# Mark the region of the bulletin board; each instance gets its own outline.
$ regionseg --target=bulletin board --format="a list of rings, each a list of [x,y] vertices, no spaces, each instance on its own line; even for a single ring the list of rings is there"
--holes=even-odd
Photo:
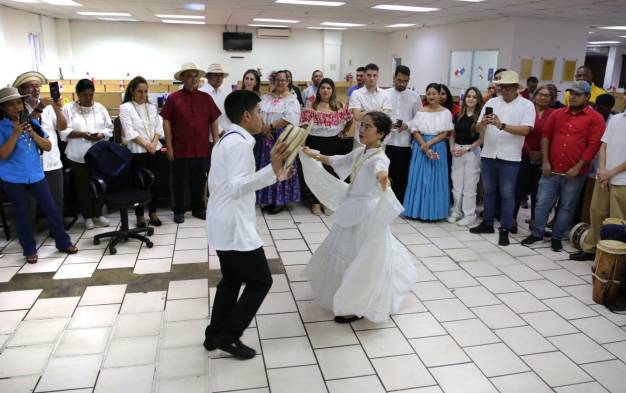
[[[468,88],[470,86],[473,55],[473,51],[452,51],[450,57],[450,66],[448,87],[451,89],[459,89],[463,90]]]
[[[486,90],[491,79],[493,79],[493,74],[497,68],[499,51],[495,50],[479,50],[474,52],[471,79],[471,86],[477,87],[480,91]]]
[[[464,91],[470,86],[474,86],[481,90],[485,90],[494,73],[497,68],[499,51],[495,50],[476,50],[474,51],[452,51],[450,57],[450,65],[448,83],[449,88]]]

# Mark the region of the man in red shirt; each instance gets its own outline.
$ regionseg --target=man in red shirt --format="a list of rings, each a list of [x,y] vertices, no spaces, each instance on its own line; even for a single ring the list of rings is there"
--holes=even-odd
[[[185,63],[180,70],[174,75],[174,79],[183,82],[183,88],[169,95],[161,113],[163,119],[168,160],[172,162],[173,171],[174,193],[173,209],[175,223],[183,223],[186,209],[184,196],[187,189],[193,216],[204,220],[206,215],[203,199],[209,165],[209,159],[212,145],[211,139],[216,142],[219,138],[218,118],[222,114],[209,94],[198,90],[200,78],[206,74],[197,68],[193,63]]]
[[[569,107],[561,108],[554,111],[546,122],[541,143],[543,161],[542,168],[543,175],[539,184],[535,217],[531,227],[533,233],[521,242],[524,246],[543,240],[543,235],[550,211],[556,200],[560,198],[560,204],[552,234],[551,246],[554,251],[562,250],[561,239],[571,222],[572,217],[591,162],[598,151],[605,126],[604,118],[589,106],[590,84],[585,81],[577,81],[567,90],[570,94],[570,100]]]

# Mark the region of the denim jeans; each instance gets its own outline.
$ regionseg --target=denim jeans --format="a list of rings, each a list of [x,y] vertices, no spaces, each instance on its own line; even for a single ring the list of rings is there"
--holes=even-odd
[[[510,230],[515,206],[515,194],[517,177],[520,165],[519,162],[510,161],[498,159],[481,158],[481,176],[484,192],[484,211],[483,216],[485,224],[493,226],[497,195],[499,192],[500,198],[500,217],[501,229]]]
[[[547,177],[542,175],[539,183],[535,216],[532,226],[532,234],[537,237],[542,237],[548,220],[549,214],[557,199],[560,199],[560,207],[557,213],[552,235],[553,239],[561,239],[570,225],[577,205],[579,196],[585,181],[585,176],[579,175],[574,180],[569,180],[563,175],[557,175],[553,174]]]

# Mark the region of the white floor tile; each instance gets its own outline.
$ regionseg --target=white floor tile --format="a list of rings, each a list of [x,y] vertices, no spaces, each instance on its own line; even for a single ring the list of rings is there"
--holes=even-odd
[[[297,301],[297,307],[301,315],[303,322],[307,323],[312,322],[326,321],[333,320],[334,316],[332,312],[321,308],[314,300],[307,300],[303,301]]]
[[[520,292],[524,290],[516,283],[505,275],[501,275],[499,276],[494,276],[478,277],[477,280],[493,293],[497,294],[515,292]]]
[[[94,393],[124,393],[128,392],[139,393],[151,393],[154,371],[154,367],[150,365],[148,366],[124,367],[120,368],[106,369],[101,371]]]
[[[306,269],[307,265],[288,265],[290,266],[285,266],[285,270],[290,282],[300,282],[307,281],[307,277],[305,276],[304,271]]]
[[[41,346],[34,346],[10,348],[5,349],[0,355],[0,378],[37,374],[41,374],[45,368],[49,357],[53,349],[53,345],[45,345]]]
[[[495,266],[500,267],[516,265],[520,265],[518,261],[507,253],[500,251],[495,252],[491,252],[481,253],[480,252],[481,260],[488,262]]]
[[[0,292],[0,311],[4,311],[26,309],[30,309],[35,302],[42,290],[38,289],[39,290],[24,290],[18,291]]]
[[[132,337],[158,335],[161,329],[163,316],[163,312],[148,312],[144,313],[138,313],[120,314],[113,329],[113,337]]]
[[[208,375],[196,376],[177,379],[163,380],[157,381],[156,386],[156,393],[179,393],[183,392],[196,393],[196,392],[201,393],[210,392],[210,383]],[[269,393],[269,391],[265,391],[264,393]]]
[[[86,306],[80,306],[76,308],[74,315],[69,326],[70,329],[101,327],[108,327],[114,325],[120,308],[120,304],[107,304],[109,305]]]
[[[568,293],[564,291],[550,281],[543,279],[538,280],[534,280],[530,281],[520,282],[520,285],[524,287],[531,294],[539,299],[543,299],[559,297],[564,297],[568,296]]]
[[[332,348],[317,349],[315,352],[323,375],[325,380],[333,379],[354,377],[374,374],[374,370],[360,345],[351,345]]]
[[[138,259],[166,258],[173,258],[174,249],[174,245],[158,246],[154,246],[151,248],[149,248],[144,245],[142,245],[141,249],[138,256]],[[182,242],[184,240],[178,240]],[[198,242],[202,244],[202,241]]]
[[[157,292],[135,293],[127,293],[124,299],[120,313],[122,314],[129,313],[154,312],[163,310],[165,305],[166,291],[155,291]]]
[[[158,336],[151,336],[147,337],[121,338],[112,340],[105,358],[104,368],[117,367],[122,367],[152,364],[155,362],[158,340]]]
[[[95,385],[102,358],[102,355],[91,355],[87,356],[78,356],[55,358],[51,359],[37,387],[36,392],[42,392],[56,390],[66,390],[84,388],[89,388]]]
[[[305,336],[306,332],[300,318],[299,313],[288,313],[284,314],[257,315],[256,319],[260,337],[262,339],[281,338],[301,336]]]
[[[466,306],[471,307],[493,305],[497,304],[501,304],[501,301],[482,286],[475,287],[457,288],[454,293]]]
[[[358,340],[349,324],[338,324],[333,321],[328,321],[326,322],[306,323],[306,332],[311,342],[313,348],[320,348],[340,346],[359,344]]]
[[[500,249],[496,246],[489,242],[484,240],[480,241],[466,241],[465,243],[467,247],[478,253],[483,253],[500,252]]]
[[[444,336],[431,337],[409,340],[418,355],[427,367],[433,367],[468,362],[470,360],[463,351],[449,335]]]
[[[513,280],[517,282],[523,281],[534,280],[539,280],[543,278],[543,277],[533,270],[525,265],[521,264],[514,265],[504,266],[499,266],[498,269],[502,271],[506,275]],[[520,283],[520,285],[524,286],[524,283]]]
[[[184,239],[177,239],[175,246],[175,251],[184,250],[202,250],[206,251],[208,247],[206,242],[206,238],[201,239],[199,242],[197,238],[186,238]],[[205,231],[201,228],[202,232]]]
[[[290,285],[294,298],[297,301],[306,300],[310,300],[314,299],[314,295],[311,287],[308,282],[294,282],[290,284]]]
[[[287,251],[285,252],[280,252],[280,257],[282,261],[285,266],[289,265],[293,265],[308,264],[311,257],[311,251]]]
[[[138,259],[135,265],[133,272],[135,274],[147,274],[162,273],[166,273],[170,272],[172,261],[171,256],[166,258],[140,259]]]
[[[518,355],[524,355],[543,352],[553,351],[557,349],[533,329],[527,326],[518,327],[496,330],[495,333]]]
[[[605,387],[612,392],[619,392],[624,390],[624,377],[626,374],[626,365],[622,362],[618,360],[594,363],[581,366],[586,371]]]
[[[474,315],[462,302],[457,299],[446,299],[442,300],[426,301],[424,304],[437,320],[441,322],[452,321],[456,320],[469,319],[474,317]]]
[[[569,271],[565,269],[559,269],[555,270],[545,270],[540,272],[544,277],[551,281],[558,286],[562,286],[579,285],[585,283],[579,277]]]
[[[292,296],[291,293],[279,292],[281,293],[269,293],[266,297],[263,303],[257,312],[257,315],[270,314],[281,313],[296,312],[297,308]]]
[[[445,335],[446,331],[442,327],[438,321],[429,313],[419,313],[415,314],[392,315],[392,317],[404,335],[409,338],[417,338],[441,335]]]
[[[193,280],[186,280],[170,281],[167,296],[167,300],[176,299],[184,299],[193,298],[208,297],[209,292],[207,279],[195,279]]]
[[[523,356],[523,360],[549,385],[553,387],[558,386],[592,381],[592,378],[560,352],[551,352],[547,353],[537,354]]]
[[[6,311],[0,312],[0,334],[9,334],[14,332],[27,313],[27,310],[18,310],[14,311]]]
[[[94,354],[103,353],[107,344],[111,328],[105,327],[102,328],[66,330],[63,335],[55,351],[55,357]]]
[[[626,332],[615,325],[603,317],[596,317],[592,318],[587,318],[571,321],[571,323],[584,333],[600,344],[626,340]]]
[[[413,351],[410,345],[398,328],[390,328],[388,329],[378,329],[362,331],[358,331],[357,335],[369,358],[373,358],[387,356],[403,355],[413,353]]]
[[[289,283],[285,274],[272,274],[272,277],[273,283],[270,289],[270,293],[281,292],[289,292],[290,290]]]
[[[80,264],[76,264],[62,265],[57,271],[53,278],[58,280],[63,279],[84,278],[91,277],[99,263],[82,263]]]
[[[479,283],[467,273],[463,270],[455,270],[451,271],[438,272],[434,274],[443,284],[449,288],[454,288],[467,287],[479,285]]]
[[[118,285],[91,286],[87,287],[83,295],[79,304],[80,306],[93,305],[107,304],[122,303],[127,285],[125,284]]]
[[[497,391],[486,377],[480,371],[474,364],[463,364],[459,365],[453,365],[429,369],[443,390],[447,393],[496,393]]]
[[[466,247],[466,245],[457,239],[453,237],[439,237],[437,238],[432,238],[432,243],[439,248],[443,250],[448,249],[461,249]]]
[[[578,300],[572,297],[562,297],[564,298],[545,299],[543,302],[564,318],[567,319],[571,319],[591,317],[597,316],[597,313],[592,309]]]
[[[157,379],[162,379],[177,378],[191,376],[205,375],[209,373],[209,358],[204,347],[200,345],[192,347],[175,348],[167,349],[161,349],[158,356],[157,365]],[[223,359],[215,359],[210,362],[215,363]],[[246,362],[249,367],[253,365]]]
[[[499,294],[498,298],[508,306],[516,313],[523,313],[545,311],[550,309],[544,304],[529,293],[527,292],[518,292],[516,293],[511,293]]]
[[[433,300],[437,300],[450,298],[454,298],[454,296],[450,290],[444,286],[441,282],[437,281],[428,281],[426,282],[419,282],[413,285],[412,290],[417,296],[421,301]]]
[[[442,323],[443,326],[456,341],[462,347],[495,343],[500,341],[496,335],[484,324],[478,319],[449,322]]]
[[[39,320],[25,321],[17,329],[8,343],[8,346],[22,346],[42,344],[55,344],[62,333],[67,324],[68,318],[62,319],[55,319]]]
[[[421,312],[426,312],[427,310],[424,306],[413,293],[408,293],[404,298],[401,305],[396,314],[405,314]]]
[[[592,284],[585,284],[562,287],[562,289],[579,300],[585,304],[590,305],[594,305],[595,303],[592,298],[592,293],[593,289]],[[626,316],[624,318],[625,323],[626,325]]]
[[[447,256],[443,256],[443,252],[434,246],[430,245],[410,246],[407,248],[414,248],[416,251],[412,251],[422,262],[427,267],[433,272],[456,270],[460,269],[460,266]],[[435,254],[433,255],[427,255],[429,254]]]
[[[48,258],[46,259],[39,259],[36,264],[25,264],[19,271],[20,274],[33,273],[56,272],[63,263],[65,258]],[[9,268],[2,268],[5,269],[16,269],[13,267]],[[9,281],[0,279],[0,281],[5,282]],[[77,253],[73,255],[78,255]]]
[[[165,320],[169,322],[194,319],[205,319],[209,317],[209,306],[208,297],[206,298],[185,299],[177,300],[168,300],[166,304],[165,315]]]
[[[160,348],[170,348],[187,346],[202,345],[204,338],[204,330],[208,324],[208,319],[198,319],[196,320],[190,320],[164,323],[163,333],[159,343]]]
[[[596,382],[590,382],[588,383],[577,384],[566,386],[558,387],[554,390],[558,393],[610,393]]]
[[[0,379],[0,391],[4,392],[21,393],[32,393],[40,377],[38,374],[33,376],[19,377],[15,377],[3,379]]]
[[[79,297],[68,297],[64,298],[49,298],[37,300],[25,318],[27,320],[57,318],[66,318],[71,317],[80,299]]]
[[[104,253],[104,249],[100,249],[86,250],[81,249],[77,254],[68,255],[65,259],[65,264],[88,263],[99,263]]]
[[[119,254],[114,255],[104,255],[98,265],[98,269],[130,268],[134,267],[137,257],[137,253],[125,254]]]
[[[490,378],[491,382],[502,392],[513,393],[526,393],[530,392],[537,393],[549,393],[553,392],[537,375],[531,372],[523,373]]]
[[[545,337],[567,334],[578,333],[577,329],[567,321],[562,318],[553,311],[543,311],[545,312],[529,313],[521,315],[532,327]]]
[[[275,240],[277,252],[294,251],[305,251],[309,250],[307,244],[301,239],[297,239],[293,240]]]
[[[576,334],[566,335],[552,337],[547,339],[553,344],[564,354],[577,364],[581,364],[614,359],[613,355],[601,346],[596,343],[587,336],[581,333]]]
[[[623,361],[626,361],[626,341],[621,341],[619,342],[606,344],[602,346],[610,351],[613,354]]]
[[[529,256],[522,256],[517,258],[518,260],[534,270],[539,271],[557,269],[561,267],[555,263],[551,260],[547,258],[543,255],[531,255]]]
[[[198,263],[207,263],[209,256],[207,251],[204,247],[203,249],[193,250],[175,250],[173,257],[173,265],[179,264]]]
[[[268,368],[287,367],[305,365],[316,364],[316,360],[307,337],[296,337],[292,338],[261,340],[266,366]]]
[[[488,262],[478,261],[470,261],[468,262],[461,262],[459,265],[466,271],[475,278],[479,277],[492,276],[496,276],[501,275],[501,272],[492,264]]]
[[[394,390],[405,389],[433,385],[436,383],[426,368],[416,355],[410,355],[396,356],[373,359],[372,363],[387,390]]]
[[[365,376],[363,377],[349,378],[330,381],[327,381],[328,389],[330,393],[385,393],[385,390],[376,376]]]
[[[326,393],[327,389],[322,378],[321,372],[317,366],[305,366],[303,367],[295,367],[267,370],[267,375],[272,393],[292,393],[297,391],[299,393]]]
[[[607,309],[604,305],[596,304],[591,305],[592,309],[600,314],[610,321],[617,325],[622,327],[626,326],[626,314],[622,314],[614,313]],[[591,294],[591,288],[589,292]]]
[[[519,373],[530,370],[519,357],[512,352],[505,344],[497,343],[498,344],[484,345],[467,348],[465,350],[475,363],[487,377],[495,377],[510,374]]]

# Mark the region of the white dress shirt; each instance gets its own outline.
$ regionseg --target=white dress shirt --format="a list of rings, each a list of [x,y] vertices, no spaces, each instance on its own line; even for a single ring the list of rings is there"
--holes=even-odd
[[[138,104],[131,100],[125,103],[120,106],[119,117],[122,128],[122,139],[132,153],[138,154],[147,152],[145,148],[132,141],[138,137],[143,138],[146,142],[151,143],[155,134],[159,135],[159,139],[164,137],[163,121],[159,114],[156,105],[149,103]],[[161,149],[162,144],[157,142],[157,150]]]
[[[403,91],[399,91],[394,88],[390,88],[386,90],[390,97],[392,105],[392,112],[391,121],[395,124],[397,120],[401,120],[406,123],[414,118],[416,114],[422,106],[421,98],[415,91],[407,89]],[[409,128],[400,132],[397,128],[392,128],[391,131],[385,139],[384,143],[387,145],[402,147],[411,147],[411,136]]]
[[[522,135],[515,135],[504,130],[500,130],[495,126],[490,124],[486,126],[483,149],[480,157],[495,159],[497,158],[508,161],[520,162],[525,137]],[[536,114],[534,104],[530,101],[519,95],[514,100],[508,103],[500,96],[490,99],[482,108],[478,121],[480,122],[484,115],[486,107],[493,107],[493,114],[497,115],[500,120],[503,124],[515,126],[525,126],[534,127]]]
[[[610,170],[622,164],[626,159],[626,154],[624,153],[626,150],[626,113],[621,113],[613,116],[609,121],[605,132],[601,140],[606,144],[606,169]],[[623,171],[611,178],[610,183],[617,186],[622,186],[626,185],[626,172]]]
[[[44,171],[50,171],[62,168],[63,166],[60,156],[60,152],[58,142],[57,129],[56,131],[57,118],[52,105],[48,105],[43,111],[40,118],[40,123],[43,129],[48,135],[48,139],[51,143],[51,151],[44,151],[42,155],[42,165]]]
[[[225,99],[228,94],[221,86],[217,89],[216,89],[208,83],[207,83],[198,90],[208,93],[212,98],[216,105],[222,113],[218,119],[219,133],[229,130],[231,123],[226,115],[224,103],[225,103]]]
[[[359,109],[365,111],[380,111],[385,113],[390,116],[392,115],[392,102],[388,92],[378,87],[376,89],[372,94],[368,89],[366,85],[362,87],[356,90],[351,94],[349,102],[349,109]],[[360,121],[356,127],[356,131],[354,137],[355,141],[360,144],[359,135]]]
[[[256,213],[255,208],[256,196],[255,191],[271,185],[278,180],[270,164],[255,173],[256,166],[253,151],[255,139],[244,129],[234,123],[214,147],[211,156],[211,168],[208,178],[209,198],[207,206],[206,223],[207,236],[209,245],[217,250],[224,251],[251,251],[262,247],[263,242],[256,228]]]
[[[91,146],[98,142],[94,141],[89,141],[83,138],[69,138],[69,134],[73,131],[79,131],[93,133],[101,133],[105,136],[105,140],[111,137],[113,133],[113,125],[108,112],[105,107],[95,101],[91,107],[82,107],[77,102],[73,102],[62,108],[68,124],[68,129],[59,132],[60,139],[67,142],[65,153],[68,159],[80,163],[85,163],[84,156]]]

